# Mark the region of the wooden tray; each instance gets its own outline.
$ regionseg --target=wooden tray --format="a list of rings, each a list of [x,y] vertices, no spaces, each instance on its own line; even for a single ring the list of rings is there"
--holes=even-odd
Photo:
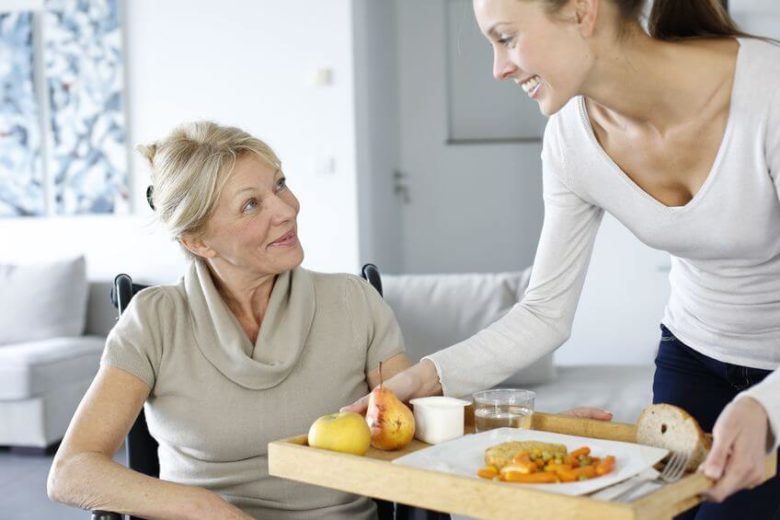
[[[402,450],[389,452],[372,449],[363,457],[312,448],[307,445],[307,435],[268,443],[269,473],[274,476],[428,509],[486,519],[517,517],[532,519],[667,519],[700,503],[700,494],[712,486],[712,481],[700,474],[691,474],[629,504],[607,502],[584,496],[570,496],[507,484],[403,466],[390,463],[393,459],[429,446],[416,440]],[[636,427],[630,424],[607,422],[538,413],[533,414],[532,429],[599,439],[635,442]],[[775,475],[777,458],[773,453],[766,462],[767,479]],[[466,431],[473,431],[473,418],[467,412]]]

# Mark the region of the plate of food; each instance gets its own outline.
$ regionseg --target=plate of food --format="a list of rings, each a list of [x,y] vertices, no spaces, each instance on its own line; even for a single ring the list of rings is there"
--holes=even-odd
[[[511,428],[499,428],[465,436],[420,450],[396,459],[392,463],[480,479],[488,479],[511,485],[516,485],[569,495],[588,494],[622,481],[640,473],[662,460],[669,452],[665,449],[623,442],[573,436],[541,431]]]

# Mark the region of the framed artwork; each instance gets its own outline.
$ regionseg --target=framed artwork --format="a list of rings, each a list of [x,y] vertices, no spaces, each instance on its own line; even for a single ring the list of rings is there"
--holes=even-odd
[[[9,45],[8,53],[0,54],[0,68],[7,69],[6,55],[18,56],[13,63],[28,64],[29,71],[18,64],[8,81],[16,84],[14,92],[5,87],[0,114],[0,147],[11,157],[25,158],[25,164],[3,164],[0,173],[0,216],[70,215],[127,213],[129,209],[128,182],[128,156],[125,117],[122,36],[119,0],[45,0],[43,12],[1,14],[3,20],[28,19],[27,30],[19,22],[0,25],[0,41]],[[17,119],[28,123],[27,141],[12,140],[5,132],[14,109]],[[17,107],[21,99],[25,100],[23,107]],[[38,79],[42,88],[35,88]]]

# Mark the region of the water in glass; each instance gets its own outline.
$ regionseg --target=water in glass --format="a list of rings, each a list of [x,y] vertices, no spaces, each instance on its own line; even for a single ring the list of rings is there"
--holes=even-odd
[[[477,432],[503,427],[530,428],[532,424],[532,419],[533,409],[521,406],[504,404],[498,405],[483,405],[477,404],[475,411],[475,428]]]

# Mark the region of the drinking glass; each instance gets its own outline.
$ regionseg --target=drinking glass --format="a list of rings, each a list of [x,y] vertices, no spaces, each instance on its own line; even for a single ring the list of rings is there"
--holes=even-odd
[[[503,427],[530,428],[532,424],[532,417],[534,409],[535,393],[529,390],[510,388],[500,388],[480,391],[473,394],[474,402],[475,428],[477,432]]]

